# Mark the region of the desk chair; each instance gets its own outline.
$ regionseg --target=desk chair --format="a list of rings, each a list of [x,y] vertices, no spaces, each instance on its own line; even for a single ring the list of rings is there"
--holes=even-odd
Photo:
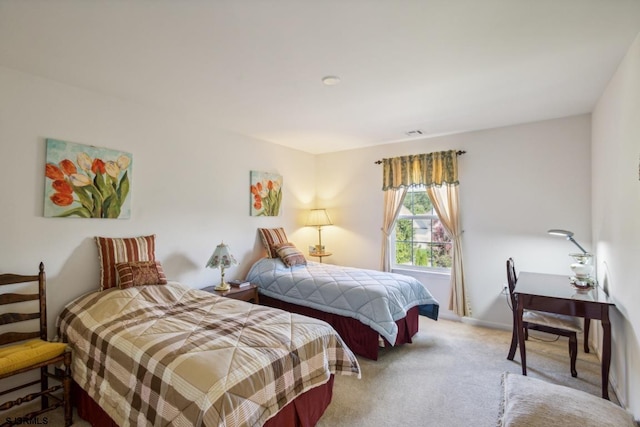
[[[577,334],[583,331],[582,325],[579,318],[571,316],[543,312],[539,311],[525,310],[523,314],[523,332],[525,339],[528,339],[528,329],[535,330],[557,335],[564,336],[569,338],[569,351],[571,363],[571,374],[573,378],[577,376],[576,364],[577,354]],[[513,259],[509,258],[506,263],[509,293],[513,315],[513,328],[511,344],[507,359],[513,360],[518,345],[517,316],[517,299],[514,292],[516,287],[517,277]]]
[[[40,262],[38,275],[0,274],[0,281],[0,347],[0,396],[11,393],[16,394],[20,390],[40,385],[39,390],[0,404],[0,411],[5,411],[40,397],[41,401],[40,409],[24,415],[14,415],[3,413],[0,418],[6,421],[3,425],[32,424],[39,421],[33,419],[43,413],[64,406],[65,427],[72,425],[71,386],[70,368],[71,364],[71,353],[64,343],[47,342],[46,283],[44,265]],[[33,380],[36,375],[20,375],[31,371],[37,372],[38,379]],[[57,384],[49,388],[49,378],[53,378]],[[14,323],[19,323],[20,327],[14,327]]]

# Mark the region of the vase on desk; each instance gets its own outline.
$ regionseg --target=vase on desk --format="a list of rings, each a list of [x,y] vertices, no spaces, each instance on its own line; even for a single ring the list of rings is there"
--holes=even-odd
[[[595,281],[592,275],[594,267],[592,262],[593,258],[593,255],[588,253],[574,253],[569,255],[576,261],[570,265],[570,267],[574,274],[571,280],[573,285],[580,288],[588,288],[595,285]]]

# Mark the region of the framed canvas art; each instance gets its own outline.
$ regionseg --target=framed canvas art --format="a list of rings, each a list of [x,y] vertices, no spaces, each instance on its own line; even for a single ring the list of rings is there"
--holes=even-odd
[[[131,153],[52,139],[46,139],[46,152],[44,210],[44,217],[68,217],[126,219],[130,218],[132,158]]]
[[[254,171],[250,171],[250,216],[279,216],[282,199],[282,185],[283,179],[281,175],[266,172]]]

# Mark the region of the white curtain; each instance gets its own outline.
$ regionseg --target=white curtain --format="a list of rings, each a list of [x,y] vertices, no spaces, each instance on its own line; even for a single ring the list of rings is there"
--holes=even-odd
[[[401,188],[385,190],[384,195],[384,214],[382,230],[383,235],[383,239],[381,261],[381,265],[382,271],[391,271],[391,256],[393,252],[391,249],[391,241],[390,236],[393,229],[403,203],[407,190],[403,187]]]
[[[427,193],[444,228],[452,241],[452,253],[451,284],[449,305],[449,309],[461,317],[471,316],[471,310],[465,290],[462,248],[462,230],[460,224],[458,186],[454,185],[444,184],[440,186],[431,186],[427,188]]]

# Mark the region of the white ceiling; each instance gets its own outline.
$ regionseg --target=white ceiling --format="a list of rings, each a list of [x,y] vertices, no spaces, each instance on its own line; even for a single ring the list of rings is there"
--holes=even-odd
[[[153,0],[0,0],[0,65],[151,107],[203,118],[224,129],[313,153],[330,152],[410,139],[404,132],[420,129],[427,136],[502,126],[589,112],[640,29],[640,0]],[[320,79],[328,74],[341,77],[340,85],[324,86]]]

